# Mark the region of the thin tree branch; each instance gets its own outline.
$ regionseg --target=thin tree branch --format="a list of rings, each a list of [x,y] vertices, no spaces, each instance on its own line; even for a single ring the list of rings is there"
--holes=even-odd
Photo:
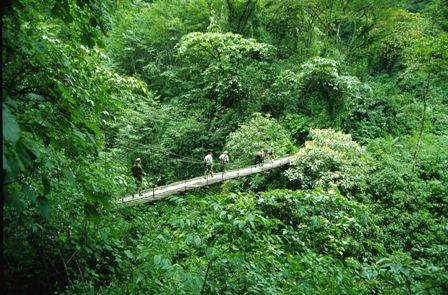
[[[203,283],[202,288],[200,294],[204,294],[207,280],[209,271],[210,268],[212,263],[216,258],[212,258],[214,259],[210,259],[207,265],[207,267]]]

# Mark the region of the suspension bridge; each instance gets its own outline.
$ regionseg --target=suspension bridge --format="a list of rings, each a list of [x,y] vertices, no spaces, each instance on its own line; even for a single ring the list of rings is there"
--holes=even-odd
[[[289,164],[294,157],[293,155],[276,159],[262,165],[255,165],[228,171],[226,173],[220,172],[206,178],[204,176],[188,179],[163,186],[153,188],[143,191],[141,197],[136,194],[123,196],[120,201],[128,206],[144,203],[148,203],[157,201],[174,194],[187,191],[227,180],[241,177],[261,172]]]

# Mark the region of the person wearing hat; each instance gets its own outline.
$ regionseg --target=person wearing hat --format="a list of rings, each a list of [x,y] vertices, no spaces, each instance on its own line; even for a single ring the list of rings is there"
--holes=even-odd
[[[135,181],[137,188],[137,194],[140,196],[142,196],[142,188],[143,176],[146,175],[141,165],[141,159],[139,158],[137,158],[132,168],[132,173],[135,179]]]
[[[229,161],[229,158],[228,151],[224,151],[219,157],[220,163],[223,173],[223,174],[226,173],[226,165]]]

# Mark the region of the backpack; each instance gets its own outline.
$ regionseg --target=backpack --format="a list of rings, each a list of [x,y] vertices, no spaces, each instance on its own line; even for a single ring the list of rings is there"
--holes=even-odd
[[[258,151],[257,151],[255,155],[256,158],[263,158],[264,156],[264,151],[262,150]]]
[[[221,164],[225,164],[225,163],[229,162],[229,156],[228,158],[227,154],[223,154],[219,156],[219,159]]]
[[[137,166],[139,165],[134,165],[132,168],[132,174],[134,177],[138,177],[142,176],[142,172],[141,169],[142,171],[141,167]]]

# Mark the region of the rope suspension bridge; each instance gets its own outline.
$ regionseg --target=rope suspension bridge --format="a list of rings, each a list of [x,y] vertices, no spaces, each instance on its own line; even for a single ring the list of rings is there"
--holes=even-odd
[[[204,176],[188,179],[163,186],[153,188],[143,191],[141,196],[135,195],[126,195],[121,198],[121,202],[128,206],[144,203],[148,203],[157,201],[174,194],[187,191],[231,179],[258,173],[285,165],[289,164],[294,157],[295,156],[286,156],[288,157],[279,158],[263,164],[261,165],[254,165],[242,168],[231,170],[224,173],[222,172],[216,173],[212,176],[205,178]]]

